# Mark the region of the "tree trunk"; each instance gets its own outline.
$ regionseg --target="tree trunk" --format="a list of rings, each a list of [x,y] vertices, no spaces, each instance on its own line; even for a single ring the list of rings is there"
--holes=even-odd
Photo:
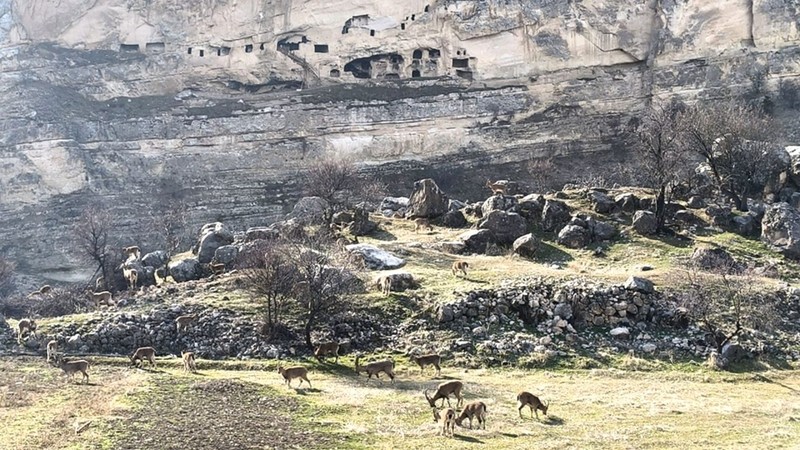
[[[665,222],[666,214],[666,203],[665,199],[666,195],[666,188],[662,185],[659,190],[656,200],[656,209],[655,213],[657,222],[657,229],[660,230],[663,228]]]
[[[313,347],[311,339],[311,331],[313,327],[313,315],[310,314],[306,322],[304,332],[306,345],[309,350],[313,350]]]

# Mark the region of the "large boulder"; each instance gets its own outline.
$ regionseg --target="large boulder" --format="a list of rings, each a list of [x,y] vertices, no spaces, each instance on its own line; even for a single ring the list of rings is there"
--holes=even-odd
[[[196,254],[199,262],[205,264],[211,262],[217,249],[222,246],[232,244],[234,240],[233,234],[220,222],[205,224],[200,231],[200,236]]]
[[[481,254],[485,253],[488,246],[496,243],[496,239],[492,231],[488,229],[479,229],[475,230],[470,230],[463,233],[458,236],[457,239],[464,243],[464,252],[469,253],[476,253]]]
[[[716,247],[697,247],[694,250],[690,259],[693,266],[697,267],[704,270],[722,270],[727,272],[734,268],[736,264],[734,259],[725,249]]]
[[[527,258],[533,258],[541,242],[538,238],[531,233],[518,237],[513,243],[513,249],[514,253]]]
[[[557,231],[570,221],[571,216],[569,208],[564,202],[557,200],[546,200],[542,212],[542,217],[541,226],[544,231]]]
[[[152,267],[156,268],[160,268],[166,264],[168,257],[168,253],[164,251],[154,251],[147,254],[143,256],[141,260],[143,265]]]
[[[229,265],[235,260],[238,254],[239,250],[236,246],[230,245],[218,247],[215,253],[214,260],[218,263],[222,264]]]
[[[414,182],[414,190],[409,200],[409,203],[407,216],[412,217],[434,218],[442,215],[449,210],[449,201],[447,196],[443,193],[433,179],[424,179]]]
[[[168,269],[170,274],[176,282],[182,282],[200,279],[202,273],[200,263],[197,258],[190,258],[179,261],[170,262]]]
[[[277,239],[280,235],[279,231],[273,227],[251,227],[246,230],[245,235],[245,242],[253,242],[259,240],[268,240]]]
[[[493,211],[510,211],[516,206],[518,202],[516,198],[512,196],[497,194],[486,199],[482,205],[481,209],[482,211],[482,216],[486,216]]]
[[[137,287],[151,286],[156,284],[155,275],[155,268],[152,266],[146,265],[141,261],[132,260],[124,262],[124,267],[134,269],[137,271]],[[117,271],[117,275],[121,276],[124,272],[121,266]]]
[[[603,192],[595,190],[593,190],[588,193],[588,197],[593,206],[594,211],[601,214],[607,214],[612,212],[617,206],[615,202],[610,196]]]
[[[385,197],[381,202],[379,206],[379,210],[385,217],[390,217],[396,214],[394,213],[405,214],[409,205],[409,198],[405,197]]]
[[[478,224],[478,228],[491,230],[499,244],[511,244],[519,237],[527,233],[528,229],[527,223],[523,217],[518,214],[495,210],[486,215]]]
[[[606,222],[600,221],[595,221],[593,226],[590,231],[592,232],[592,239],[595,241],[606,241],[614,239],[618,235],[618,231],[615,226]]]
[[[582,248],[591,243],[591,236],[588,228],[573,224],[570,224],[561,229],[558,235],[557,242],[560,244],[572,249]]]
[[[546,201],[543,195],[537,194],[529,194],[518,200],[516,211],[518,213],[529,221],[538,223],[541,219],[542,212]]]
[[[732,223],[732,227],[734,232],[742,236],[752,236],[757,233],[758,227],[758,223],[754,215],[748,213],[748,214],[741,216],[734,216]]]
[[[657,222],[655,214],[652,211],[640,210],[634,213],[632,223],[633,227],[639,234],[646,235],[654,234],[657,230]]]
[[[648,279],[639,277],[631,276],[626,281],[623,286],[625,289],[630,290],[636,291],[644,293],[653,293],[655,290],[653,283]]]
[[[700,196],[695,195],[695,196],[690,197],[688,201],[687,202],[687,207],[693,209],[700,209],[706,207],[705,200]]]
[[[614,198],[615,203],[619,209],[627,213],[632,213],[639,209],[640,203],[639,198],[635,195],[631,193],[622,193]]]
[[[418,283],[412,274],[407,272],[399,272],[397,273],[386,274],[378,277],[374,280],[374,285],[379,289],[381,288],[384,279],[391,279],[391,291],[397,292],[418,287]]]
[[[326,211],[329,209],[329,203],[325,200],[319,197],[302,197],[295,205],[291,213],[287,214],[287,219],[296,219],[305,224],[321,224],[324,220]]]
[[[762,220],[762,239],[778,251],[790,258],[800,259],[800,212],[786,203],[777,203],[768,208]]]
[[[377,229],[377,223],[370,220],[368,211],[363,208],[356,208],[350,212],[352,220],[347,230],[354,236],[362,236],[370,234]]]
[[[345,247],[348,252],[358,255],[362,257],[367,268],[371,270],[389,270],[399,268],[405,264],[404,260],[386,251],[372,245],[366,244],[352,244]]]
[[[440,222],[442,226],[450,228],[463,228],[467,226],[468,222],[465,217],[463,213],[459,210],[451,210],[443,215]]]
[[[706,214],[710,217],[712,225],[719,227],[728,227],[731,223],[733,219],[733,215],[730,207],[724,206],[710,205],[705,210]]]

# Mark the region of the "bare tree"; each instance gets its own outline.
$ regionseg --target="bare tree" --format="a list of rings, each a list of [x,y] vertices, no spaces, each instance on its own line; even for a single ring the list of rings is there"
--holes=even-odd
[[[97,272],[101,272],[104,279],[109,286],[108,280],[110,280],[114,269],[109,265],[113,260],[111,245],[109,238],[109,231],[112,225],[112,221],[107,209],[97,206],[91,206],[85,210],[79,219],[75,229],[78,244],[85,259],[92,262],[97,265]]]
[[[266,241],[251,252],[249,259],[246,263],[247,269],[243,270],[243,276],[247,287],[254,296],[263,300],[263,307],[265,318],[264,334],[271,339],[282,322],[282,316],[288,300],[293,297],[298,276],[298,272],[286,256],[285,249],[286,244],[277,240]]]
[[[153,206],[151,211],[152,221],[152,227],[158,235],[161,245],[167,256],[164,266],[168,267],[170,260],[187,241],[187,229],[189,218],[189,207],[185,199],[185,187],[179,182],[167,176],[158,181],[157,188],[153,195]]]
[[[747,271],[735,266],[734,262],[720,260],[713,270],[707,271],[692,267],[676,276],[675,282],[679,304],[686,309],[690,317],[705,330],[719,353],[730,342],[736,339],[748,328],[765,329],[775,322],[776,316],[775,301],[769,294],[759,291],[757,278]]]
[[[774,149],[778,131],[772,120],[762,110],[737,102],[715,104],[697,103],[678,116],[679,127],[685,132],[687,149],[701,156],[707,163],[712,181],[721,194],[729,198],[740,211],[747,211],[748,197],[759,192],[768,182],[785,164]]]
[[[345,300],[347,295],[363,291],[363,283],[356,275],[359,268],[347,252],[341,247],[320,235],[314,235],[299,241],[289,243],[285,248],[287,259],[296,271],[297,281],[294,296],[300,309],[304,324],[304,335],[307,347],[312,348],[311,333],[321,318],[329,316],[346,307],[349,303]]]
[[[0,297],[7,295],[13,288],[13,276],[15,268],[14,263],[10,261],[0,257]]]
[[[638,180],[657,192],[656,197],[655,212],[658,229],[663,228],[666,217],[666,204],[671,201],[674,189],[681,183],[690,177],[688,152],[686,151],[682,141],[682,131],[677,119],[678,110],[676,104],[662,104],[658,103],[652,105],[650,110],[645,114],[639,126],[634,133],[634,148],[639,156]]]
[[[312,164],[305,175],[307,195],[321,197],[331,205],[332,210],[336,210],[349,207],[355,203],[361,201],[373,202],[382,198],[388,190],[386,184],[377,179],[366,174],[360,174],[353,160],[345,158],[327,157],[319,160]]]

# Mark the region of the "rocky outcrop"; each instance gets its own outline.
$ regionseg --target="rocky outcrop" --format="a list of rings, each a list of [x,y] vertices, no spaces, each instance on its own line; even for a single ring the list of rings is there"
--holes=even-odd
[[[441,216],[449,210],[449,204],[447,196],[440,189],[434,180],[430,179],[424,179],[414,183],[414,191],[410,197],[407,216],[411,217],[432,218]]]
[[[791,258],[800,259],[800,212],[786,203],[778,203],[768,208],[762,221],[762,239],[778,251]]]
[[[405,261],[386,251],[372,245],[366,244],[352,244],[345,247],[348,252],[361,256],[367,268],[371,270],[389,270],[402,267],[405,263]]]
[[[654,212],[643,210],[635,211],[632,221],[632,225],[636,232],[643,235],[650,235],[656,233],[657,229],[657,222]]]
[[[216,250],[220,247],[232,244],[234,240],[233,233],[220,222],[205,224],[200,230],[198,243],[194,252],[197,256],[199,263],[210,263],[214,257]]]
[[[483,229],[490,230],[494,236],[497,243],[502,244],[511,244],[519,237],[527,233],[527,222],[519,214],[496,210],[492,211],[478,223],[478,228]]]

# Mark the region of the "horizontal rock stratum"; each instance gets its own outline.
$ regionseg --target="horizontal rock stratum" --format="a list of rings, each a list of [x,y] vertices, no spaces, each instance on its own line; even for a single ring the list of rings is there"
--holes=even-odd
[[[266,224],[280,216],[303,194],[302,170],[326,153],[355,158],[365,170],[384,175],[398,195],[409,195],[414,178],[433,177],[451,198],[475,198],[488,177],[524,179],[533,158],[557,158],[552,177],[567,180],[575,173],[626,159],[626,150],[619,137],[651,99],[678,96],[689,100],[744,95],[764,101],[793,138],[797,137],[800,16],[795,3],[771,0],[713,1],[632,0],[544,1],[316,1],[166,1],[0,0],[0,236],[2,248],[23,271],[68,280],[85,274],[73,251],[72,232],[75,220],[88,204],[100,202],[114,213],[119,239],[144,245],[153,237],[144,220],[177,197],[190,204],[192,225],[221,220],[241,228]]]

